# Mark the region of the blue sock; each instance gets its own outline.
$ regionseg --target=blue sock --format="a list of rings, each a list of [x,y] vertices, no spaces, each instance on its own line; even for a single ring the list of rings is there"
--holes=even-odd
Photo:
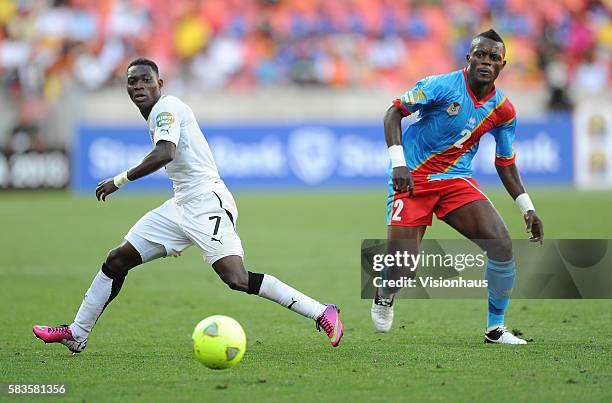
[[[485,277],[488,283],[488,309],[487,328],[504,324],[504,315],[510,299],[510,295],[515,279],[515,264],[514,259],[503,262],[488,259],[488,262]]]

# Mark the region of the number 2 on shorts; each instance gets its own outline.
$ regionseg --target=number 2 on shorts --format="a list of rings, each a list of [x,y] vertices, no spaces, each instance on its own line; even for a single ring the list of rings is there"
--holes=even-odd
[[[395,212],[392,217],[392,221],[401,221],[401,217],[400,214],[404,206],[403,200],[399,199],[397,199],[393,204],[394,209],[395,207]]]

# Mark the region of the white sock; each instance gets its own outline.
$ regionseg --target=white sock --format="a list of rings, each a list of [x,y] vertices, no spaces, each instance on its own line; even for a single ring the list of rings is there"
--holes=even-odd
[[[69,326],[71,330],[72,334],[76,341],[83,341],[89,334],[103,310],[105,305],[110,298],[113,280],[107,276],[101,271],[99,271],[93,281],[90,287],[86,293],[82,303],[76,315],[74,322]]]
[[[277,303],[308,318],[315,319],[326,309],[326,306],[289,286],[271,275],[265,274],[264,275],[258,295]]]

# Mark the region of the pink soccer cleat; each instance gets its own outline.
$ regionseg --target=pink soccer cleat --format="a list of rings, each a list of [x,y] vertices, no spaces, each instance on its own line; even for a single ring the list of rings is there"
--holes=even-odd
[[[321,327],[325,331],[333,347],[337,347],[340,343],[343,333],[343,326],[339,317],[340,311],[335,305],[328,304],[325,310],[316,319],[317,330],[321,331]]]
[[[33,328],[34,335],[46,343],[60,343],[66,346],[73,354],[82,352],[85,348],[87,343],[87,338],[81,342],[75,340],[70,329],[66,324],[59,327],[53,327],[36,325]]]

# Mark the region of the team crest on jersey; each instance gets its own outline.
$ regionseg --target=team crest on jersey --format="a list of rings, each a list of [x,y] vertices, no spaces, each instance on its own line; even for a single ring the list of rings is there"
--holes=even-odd
[[[159,127],[170,125],[175,122],[174,116],[169,112],[160,112],[156,117],[156,126]]]
[[[452,102],[450,105],[446,110],[449,116],[455,116],[459,113],[461,105],[460,104],[456,102]]]

